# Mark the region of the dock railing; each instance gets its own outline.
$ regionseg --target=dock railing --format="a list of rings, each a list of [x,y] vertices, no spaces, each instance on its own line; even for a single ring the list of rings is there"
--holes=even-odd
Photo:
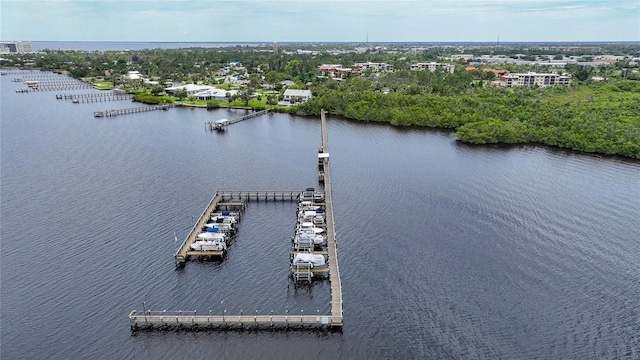
[[[239,315],[233,314],[229,314],[225,311],[221,314],[214,314],[210,311],[204,314],[198,315],[196,311],[149,311],[138,314],[135,310],[129,313],[130,326],[132,330],[136,330],[140,328],[147,327],[151,328],[159,326],[164,327],[171,327],[176,326],[180,327],[189,326],[252,326],[283,326],[287,327],[311,325],[312,326],[325,326],[329,327],[333,325],[335,320],[332,315],[321,315],[318,310],[317,314],[307,315],[301,310],[300,314],[291,314],[287,310],[285,315],[279,314],[273,314],[273,310],[268,314],[258,314],[258,312],[248,315],[243,315],[242,310]]]

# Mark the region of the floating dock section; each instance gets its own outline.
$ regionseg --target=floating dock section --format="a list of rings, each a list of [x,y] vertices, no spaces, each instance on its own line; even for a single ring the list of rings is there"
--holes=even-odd
[[[144,309],[141,313],[132,310],[128,315],[132,331],[142,328],[190,327],[195,328],[202,326],[220,329],[254,327],[276,327],[295,328],[326,327],[341,329],[343,325],[343,304],[341,283],[337,255],[337,242],[335,234],[331,192],[331,183],[325,113],[323,109],[321,116],[322,126],[322,144],[319,151],[319,174],[324,184],[322,201],[315,200],[317,192],[313,191],[314,204],[321,204],[323,214],[322,218],[326,236],[326,243],[320,251],[315,247],[311,249],[311,254],[326,256],[327,266],[315,267],[307,266],[306,270],[297,265],[290,268],[295,280],[310,279],[317,273],[328,273],[330,284],[330,314],[306,314],[302,311],[298,314],[291,313],[287,310],[285,314],[264,314],[252,313],[228,315],[225,310],[220,314],[212,314],[211,310],[204,314],[199,314],[195,311],[153,311]],[[191,251],[191,246],[212,215],[225,210],[240,213],[244,210],[246,201],[300,201],[299,210],[310,189],[306,191],[218,191],[211,200],[175,255],[176,266],[181,269],[191,256],[224,256],[224,253],[216,254]],[[292,256],[301,249],[293,247]],[[304,271],[308,272],[305,279]]]

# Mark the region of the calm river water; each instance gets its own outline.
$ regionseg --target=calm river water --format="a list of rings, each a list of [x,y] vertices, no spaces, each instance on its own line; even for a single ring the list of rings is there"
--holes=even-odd
[[[80,104],[55,99],[56,92],[14,93],[25,85],[9,81],[16,75],[1,76],[1,358],[10,359],[304,358],[309,359],[640,359],[640,163],[616,158],[604,158],[533,146],[512,147],[472,147],[459,144],[446,132],[396,128],[329,118],[328,129],[339,258],[343,288],[345,325],[342,332],[295,331],[199,332],[178,331],[130,333],[127,315],[133,309],[173,310],[245,312],[329,312],[329,285],[320,281],[309,287],[288,286],[288,254],[295,215],[295,203],[250,203],[226,262],[189,262],[181,272],[174,269],[175,231],[181,242],[216,190],[297,190],[316,185],[316,152],[321,140],[319,119],[273,114],[231,125],[224,135],[205,131],[204,122],[244,114],[236,111],[179,108],[107,118],[93,118],[93,111],[138,106],[127,101]]]

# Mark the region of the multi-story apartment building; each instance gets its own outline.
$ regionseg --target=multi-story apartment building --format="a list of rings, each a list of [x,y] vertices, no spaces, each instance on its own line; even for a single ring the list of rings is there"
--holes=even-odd
[[[500,86],[509,87],[533,86],[546,87],[560,85],[569,86],[571,77],[570,76],[550,73],[536,73],[531,72],[527,73],[518,73],[508,74],[500,76]]]
[[[344,79],[348,77],[352,72],[352,68],[346,68],[339,64],[324,64],[317,67],[318,76],[327,77],[335,79]]]
[[[374,72],[390,72],[394,71],[394,69],[393,65],[385,63],[376,63],[369,62],[365,63],[355,63],[354,66],[359,72],[364,72],[368,70],[372,70]]]
[[[441,68],[446,72],[450,73],[454,73],[455,67],[455,65],[451,64],[431,62],[429,63],[420,63],[412,64],[411,66],[411,70],[418,71],[423,71],[427,70],[432,72],[436,71],[437,68]]]
[[[0,53],[32,53],[33,51],[31,42],[0,42]]]

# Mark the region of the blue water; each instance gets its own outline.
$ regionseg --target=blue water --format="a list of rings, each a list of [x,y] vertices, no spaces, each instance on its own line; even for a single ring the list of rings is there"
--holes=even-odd
[[[300,190],[316,184],[316,153],[320,140],[319,119],[272,114],[231,125],[224,134],[205,131],[204,122],[244,114],[238,111],[177,108],[108,118],[93,118],[93,111],[140,106],[127,101],[79,104],[55,99],[55,92],[14,93],[25,84],[11,82],[12,74],[1,77],[0,140],[1,358],[67,358],[295,358],[592,359],[640,359],[640,265],[640,163],[631,160],[594,156],[536,146],[478,147],[459,144],[447,132],[398,128],[329,118],[328,129],[339,259],[342,278],[345,326],[342,333],[307,331],[192,332],[180,331],[130,333],[127,315],[133,309],[178,310],[235,314],[259,311],[321,313],[329,312],[329,286],[324,281],[309,287],[292,287],[288,281],[288,254],[295,218],[295,203],[250,203],[226,262],[189,262],[183,270],[174,270],[174,231],[182,241],[216,190]]]

